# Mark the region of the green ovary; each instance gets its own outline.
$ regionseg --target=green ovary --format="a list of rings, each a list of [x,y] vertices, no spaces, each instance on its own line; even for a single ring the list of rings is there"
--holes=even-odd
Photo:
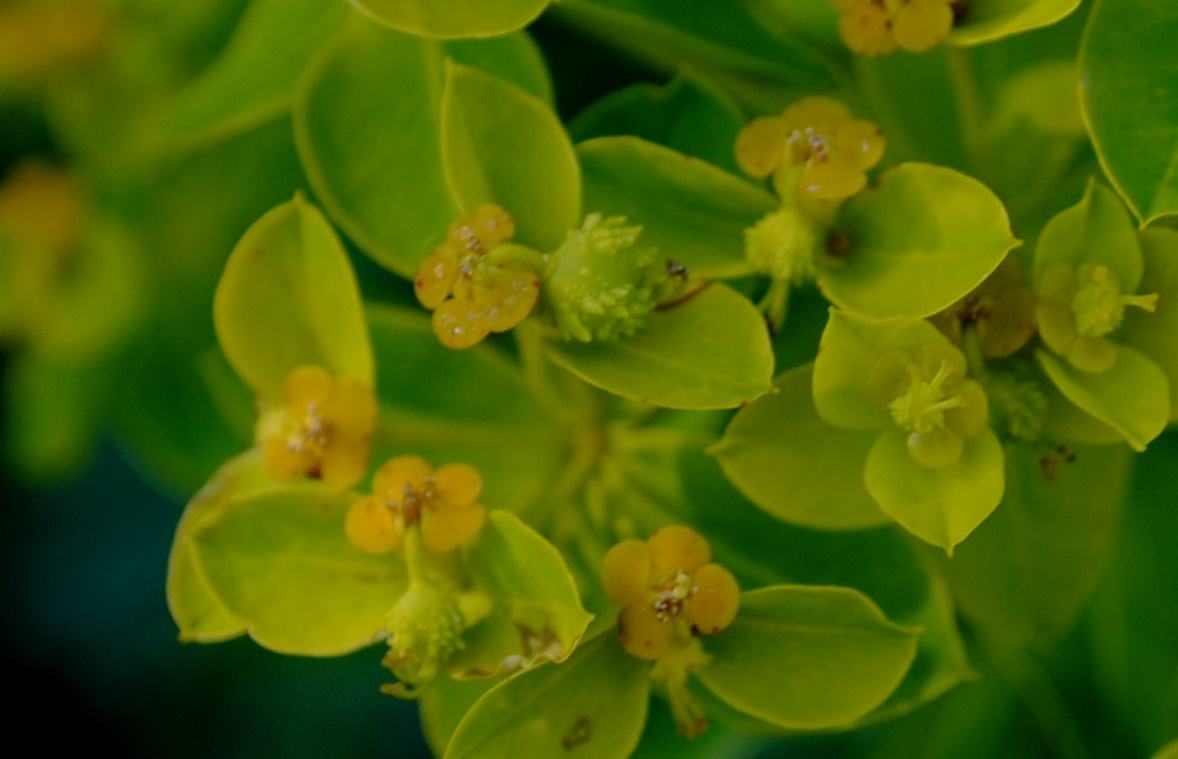
[[[1113,270],[1103,264],[1084,264],[1074,269],[1066,264],[1056,263],[1044,270],[1035,289],[1040,300],[1037,313],[1042,338],[1053,351],[1063,356],[1074,366],[1084,371],[1097,373],[1109,370],[1116,361],[1116,345],[1106,337],[1120,326],[1126,306],[1134,306],[1152,312],[1156,309],[1158,294],[1128,295],[1123,293],[1121,282]]]

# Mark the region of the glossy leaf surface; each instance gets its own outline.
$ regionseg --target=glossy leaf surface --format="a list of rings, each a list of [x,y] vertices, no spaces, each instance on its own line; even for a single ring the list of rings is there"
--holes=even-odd
[[[1122,194],[1143,226],[1163,215],[1178,213],[1178,93],[1172,85],[1178,75],[1178,62],[1173,54],[1173,34],[1178,22],[1178,6],[1146,0],[1102,0],[1094,4],[1080,52],[1082,104],[1092,140],[1105,171]]]
[[[732,482],[752,501],[772,515],[797,525],[830,530],[858,529],[889,524],[889,519],[872,500],[863,483],[863,463],[877,436],[874,432],[851,431],[833,426],[819,417],[814,407],[812,389],[813,365],[806,365],[775,378],[773,391],[740,409],[726,430],[723,439],[708,451],[715,456]]]
[[[723,285],[713,284],[685,301],[651,313],[646,324],[634,337],[585,344],[571,341],[549,341],[545,345],[552,360],[589,383],[616,394],[671,408],[732,408],[769,390],[773,359],[763,317],[749,301]]]
[[[446,752],[445,759],[517,759],[522,756],[558,756],[566,754],[621,759],[629,756],[636,746],[645,723],[650,689],[649,664],[625,654],[614,631],[607,630],[579,648],[563,665],[548,664],[520,674],[498,685],[482,697],[460,724]]]
[[[956,171],[925,164],[903,164],[885,173],[877,185],[847,200],[836,224],[836,232],[847,236],[849,249],[820,269],[819,281],[824,293],[838,306],[879,319],[894,316],[926,317],[953,303],[980,283],[1016,244],[1004,206],[984,184]]]
[[[464,550],[465,566],[474,579],[473,592],[483,595],[493,604],[491,615],[463,633],[464,649],[456,653],[447,664],[451,674],[459,678],[496,676],[530,668],[546,661],[562,662],[570,655],[592,618],[582,607],[575,584],[559,552],[549,542],[509,512],[493,511],[477,538]]]
[[[851,722],[878,706],[896,689],[911,665],[917,649],[917,632],[891,623],[873,602],[858,592],[844,588],[777,586],[743,593],[738,618],[729,628],[705,641],[713,660],[696,675],[710,690],[733,707],[774,724],[793,729],[821,729]],[[766,677],[768,671],[779,676]]]
[[[394,553],[375,555],[360,551],[349,542],[343,530],[345,513],[356,496],[318,485],[308,484],[269,489],[241,498],[201,522],[191,538],[196,567],[217,600],[245,625],[252,638],[265,647],[281,653],[324,656],[344,654],[376,641],[386,623],[386,615],[408,585],[404,565]]]
[[[224,353],[238,374],[255,392],[268,399],[277,399],[286,376],[301,364],[319,365],[336,377],[352,377],[371,387],[373,380],[372,354],[354,274],[339,240],[320,212],[299,196],[263,215],[242,237],[228,260],[214,300],[214,324]]]
[[[383,265],[404,276],[411,278],[422,258],[444,237],[448,225],[460,215],[446,185],[441,152],[441,102],[445,79],[443,61],[448,57],[492,72],[547,100],[550,96],[546,72],[535,46],[521,33],[489,40],[441,42],[402,34],[358,17],[323,48],[302,78],[295,101],[295,131],[303,164],[316,193],[329,213],[361,247]]]
[[[1028,31],[1055,23],[1067,16],[1080,5],[1080,0],[972,0],[967,18],[953,28],[948,38],[949,44],[972,45],[990,42],[1015,34]]]

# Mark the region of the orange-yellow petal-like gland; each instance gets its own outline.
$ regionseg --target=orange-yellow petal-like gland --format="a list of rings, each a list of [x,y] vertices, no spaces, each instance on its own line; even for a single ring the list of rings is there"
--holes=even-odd
[[[483,204],[477,208],[471,220],[471,225],[475,234],[479,236],[484,242],[495,243],[509,239],[514,236],[515,230],[514,219],[502,208],[493,204]]]
[[[391,512],[402,530],[417,522],[421,525],[422,545],[434,552],[451,551],[470,540],[486,523],[486,509],[477,499],[482,489],[482,477],[473,467],[462,463],[447,464],[435,471],[424,458],[412,454],[391,459],[379,468],[373,478],[373,496]]]
[[[372,390],[359,381],[349,378],[335,379],[320,366],[299,366],[286,377],[281,390],[282,407],[264,414],[259,426],[259,437],[267,470],[272,477],[283,482],[302,475],[321,479],[334,486],[345,489],[359,481],[367,470],[370,453],[369,437],[375,429],[378,409]]]
[[[650,661],[658,659],[671,649],[674,626],[670,620],[664,619],[648,604],[631,604],[626,606],[619,612],[618,619],[619,634],[623,648],[634,657]]]
[[[486,309],[473,301],[452,299],[444,302],[434,311],[431,320],[433,331],[443,345],[455,349],[463,349],[468,348],[482,341],[490,332],[490,327],[485,316]]]
[[[760,178],[768,176],[780,164],[791,128],[782,117],[757,117],[744,126],[738,134],[735,146],[735,158],[742,171],[751,177]]]
[[[318,366],[304,365],[293,370],[285,379],[282,388],[283,404],[290,413],[298,415],[305,413],[310,405],[323,403],[331,396],[334,380],[326,370]]]
[[[492,332],[504,332],[516,326],[531,313],[538,299],[540,290],[540,279],[534,272],[526,271],[502,270],[496,279],[495,288],[490,294],[489,304],[485,310],[487,327]]]
[[[398,502],[407,492],[424,488],[433,473],[433,468],[423,457],[412,455],[406,455],[390,459],[377,470],[373,478],[373,491],[375,496]]]
[[[930,49],[940,43],[949,33],[953,26],[954,16],[948,0],[912,0],[897,10],[891,22],[892,37],[899,48],[911,52],[922,52]]]
[[[711,560],[710,548],[706,540],[691,528],[681,525],[672,525],[656,531],[647,541],[651,551],[652,560],[656,568],[663,573],[684,572],[690,574]]]
[[[859,169],[866,170],[875,166],[881,159],[886,146],[886,141],[882,132],[877,125],[869,121],[858,119],[849,119],[838,126],[835,136],[835,147],[847,160],[853,162]]]
[[[869,3],[859,3],[843,12],[839,20],[838,31],[841,39],[852,52],[869,57],[878,56],[892,52],[896,47],[896,43],[892,35],[888,15],[882,6]]]
[[[480,531],[486,520],[486,509],[481,503],[461,505],[439,500],[430,500],[421,515],[423,545],[428,549],[435,552],[444,552],[451,551],[466,543]]]
[[[436,492],[439,497],[448,502],[462,506],[473,504],[478,498],[482,491],[483,480],[478,471],[470,465],[462,463],[453,463],[444,465],[438,469],[434,475]]]
[[[460,246],[452,241],[448,240],[439,245],[423,260],[418,269],[414,281],[414,289],[419,302],[428,309],[435,309],[450,295],[459,276],[459,255],[462,250]]]
[[[822,132],[832,131],[851,118],[850,109],[838,100],[823,96],[807,96],[796,101],[786,108],[782,117],[791,131],[809,129]]]
[[[849,197],[861,191],[867,185],[867,178],[864,171],[840,156],[832,154],[825,160],[810,160],[799,178],[799,189],[808,196],[818,199],[835,200]]]
[[[402,532],[393,512],[381,499],[375,496],[369,496],[356,501],[350,507],[345,520],[345,533],[350,542],[359,549],[371,553],[378,554],[387,553],[399,547],[402,539]]]
[[[608,596],[615,602],[622,605],[630,604],[643,598],[650,589],[651,582],[652,552],[647,542],[635,539],[630,539],[614,545],[605,555],[602,566],[602,579],[604,588]]]
[[[717,564],[711,563],[702,566],[695,572],[691,598],[686,607],[688,618],[696,630],[704,634],[713,634],[721,631],[729,626],[735,618],[739,608],[740,592],[736,579],[727,569]]]

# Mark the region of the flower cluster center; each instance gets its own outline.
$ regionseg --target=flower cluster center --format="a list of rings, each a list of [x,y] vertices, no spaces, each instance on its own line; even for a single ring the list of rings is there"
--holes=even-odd
[[[959,396],[946,397],[944,386],[946,381],[953,372],[953,366],[944,359],[930,381],[926,379],[925,374],[917,364],[911,362],[907,368],[910,379],[909,391],[889,403],[889,408],[896,423],[908,432],[925,433],[944,428],[945,424],[944,412],[949,409],[960,407],[963,403]]]

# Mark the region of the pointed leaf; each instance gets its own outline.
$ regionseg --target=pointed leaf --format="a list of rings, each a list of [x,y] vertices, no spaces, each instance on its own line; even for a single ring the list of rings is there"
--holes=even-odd
[[[1090,373],[1079,370],[1044,350],[1036,350],[1035,356],[1043,370],[1068,400],[1098,420],[1116,429],[1135,450],[1141,451],[1163,431],[1171,416],[1169,381],[1162,369],[1145,355],[1128,346],[1118,344],[1116,362],[1111,369],[1100,373]]]
[[[1109,267],[1118,277],[1123,293],[1137,293],[1144,266],[1139,240],[1124,206],[1112,191],[1093,180],[1089,182],[1086,192],[1080,203],[1055,215],[1043,230],[1036,248],[1033,265],[1033,278],[1037,282],[1044,269],[1057,261],[1075,267],[1085,263],[1102,264]]]
[[[1078,7],[1081,0],[972,0],[969,6],[969,12],[963,22],[955,25],[948,38],[947,43],[961,45],[976,45],[1053,24],[1066,17]]]
[[[278,399],[284,378],[302,364],[317,364],[336,377],[351,377],[371,386],[373,382],[372,354],[354,273],[339,240],[320,212],[297,195],[293,200],[274,208],[250,227],[232,252],[219,284],[214,303],[214,322],[221,347],[234,369],[257,394],[270,399]]]
[[[357,8],[380,22],[400,31],[419,36],[443,38],[484,37],[494,36],[522,28],[539,16],[551,0],[423,0],[348,0]]]
[[[850,431],[831,426],[816,414],[812,392],[812,364],[789,371],[774,381],[775,391],[765,395],[738,411],[720,442],[709,450],[735,485],[753,502],[775,516],[797,525],[830,530],[860,529],[889,523],[891,519],[878,508],[863,484],[863,464],[877,435],[871,432]]]
[[[447,664],[452,676],[460,678],[496,676],[531,667],[546,661],[562,662],[570,655],[592,618],[582,607],[574,581],[556,548],[512,514],[504,511],[493,511],[477,538],[464,549],[465,566],[475,582],[471,592],[482,595],[493,604],[491,614],[463,633],[464,648],[452,656]]]
[[[569,341],[549,341],[545,345],[552,360],[589,383],[616,394],[671,408],[732,408],[769,390],[774,360],[765,324],[759,312],[748,300],[722,285],[714,284],[685,301],[651,313],[646,324],[634,337],[588,343]]]
[[[945,467],[930,469],[916,463],[907,450],[907,433],[895,425],[885,428],[868,455],[864,475],[867,488],[882,510],[919,538],[944,549],[948,554],[991,514],[1001,501],[1005,485],[1003,450],[989,426],[976,436],[966,439],[961,458]]]
[[[447,82],[442,102],[442,154],[446,180],[453,198],[463,213],[471,213],[482,203],[494,203],[506,209],[514,218],[517,242],[547,252],[558,248],[568,231],[580,225],[581,207],[580,173],[576,156],[561,122],[546,104],[515,86],[473,68],[451,63],[447,68]]]
[[[408,585],[404,565],[395,554],[372,555],[355,548],[344,535],[344,517],[355,496],[317,484],[273,488],[237,499],[203,521],[192,536],[192,552],[198,571],[215,597],[246,626],[254,641],[279,653],[322,656],[342,655],[376,641],[384,630],[387,614]]]
[[[714,694],[735,708],[776,725],[792,729],[822,729],[850,723],[884,702],[901,682],[912,663],[917,649],[918,631],[892,624],[869,598],[850,588],[789,586],[776,586],[743,593],[736,622],[722,632],[705,640],[705,648],[713,658],[709,665],[701,669],[697,676]]]
[[[766,191],[708,163],[633,137],[602,137],[577,146],[585,185],[585,206],[587,211],[626,216],[630,222],[643,225],[641,244],[656,246],[660,256],[687,266],[689,274],[703,278],[727,278],[748,274],[751,270],[745,256],[744,231],[778,206],[777,200]]]
[[[1173,85],[1178,73],[1178,64],[1173,53],[1174,30],[1178,27],[1178,5],[1150,0],[1100,0],[1093,5],[1080,51],[1082,102],[1092,141],[1105,172],[1129,204],[1143,227],[1160,216],[1178,213],[1178,92]]]
[[[569,660],[559,665],[549,664],[522,673],[496,686],[480,699],[459,726],[445,754],[446,759],[518,759],[522,757],[561,756],[570,752],[600,759],[623,759],[631,755],[638,743],[645,722],[650,689],[649,663],[626,655],[613,628],[581,645]]]
[[[164,128],[171,135],[186,140],[217,140],[243,132],[278,115],[289,107],[299,77],[314,53],[341,25],[348,14],[346,8],[337,0],[253,0],[229,43],[218,59],[179,95],[166,117]]]
[[[977,286],[1019,242],[1013,237],[1006,212],[1000,200],[981,182],[949,169],[925,164],[903,164],[884,173],[878,184],[849,199],[841,210],[835,233],[845,235],[850,248],[819,269],[819,284],[825,294],[840,307],[878,318],[896,316],[927,317],[951,304]]]
[[[258,449],[253,449],[224,465],[187,505],[177,528],[169,559],[167,583],[167,597],[169,609],[180,630],[181,641],[216,642],[245,633],[246,625],[231,613],[209,589],[197,570],[191,551],[192,538],[202,522],[227,507],[233,499],[274,485],[265,471]]]
[[[323,48],[301,79],[294,106],[295,132],[307,177],[332,218],[373,258],[402,276],[412,277],[422,258],[445,237],[447,226],[460,214],[446,186],[442,163],[440,126],[444,58],[449,55],[513,81],[539,97],[548,97],[549,88],[543,63],[534,45],[521,33],[482,42],[439,42],[401,34],[358,17]]]

